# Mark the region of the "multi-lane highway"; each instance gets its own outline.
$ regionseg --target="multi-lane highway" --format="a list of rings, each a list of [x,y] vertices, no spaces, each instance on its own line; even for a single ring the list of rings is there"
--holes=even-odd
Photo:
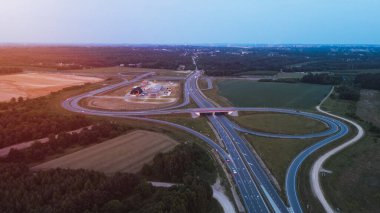
[[[302,163],[307,157],[320,148],[342,137],[347,134],[348,130],[347,126],[339,120],[333,118],[318,114],[287,109],[267,108],[243,108],[229,107],[223,108],[214,106],[212,102],[208,100],[198,88],[197,82],[202,74],[198,69],[186,78],[184,86],[184,102],[175,106],[155,110],[139,111],[113,111],[90,109],[81,106],[79,103],[82,99],[119,88],[141,80],[153,74],[154,73],[148,73],[141,75],[130,81],[124,81],[120,83],[108,86],[77,96],[67,99],[61,105],[68,110],[80,113],[103,116],[119,117],[154,122],[175,127],[187,132],[201,139],[215,149],[230,170],[247,211],[248,212],[302,212],[302,208],[297,193],[296,183],[298,170]],[[265,137],[284,138],[301,138],[324,137],[324,139],[307,148],[294,159],[288,170],[286,178],[286,192],[288,204],[283,201],[267,173],[251,150],[246,140],[239,135],[238,131]],[[318,120],[326,124],[329,128],[325,131],[311,134],[299,135],[288,135],[258,132],[242,128],[228,119],[225,115],[216,114],[213,112],[228,112],[230,111],[253,111],[283,113],[300,116],[304,116],[309,118]],[[187,127],[177,124],[165,121],[141,117],[147,115],[174,114],[177,113],[205,113],[210,122],[216,130],[224,145],[225,149],[216,142],[196,131]],[[190,103],[190,97],[197,104],[199,108],[178,109]]]

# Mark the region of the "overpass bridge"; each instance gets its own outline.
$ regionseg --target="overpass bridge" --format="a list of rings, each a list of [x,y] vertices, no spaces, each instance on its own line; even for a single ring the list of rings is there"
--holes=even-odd
[[[224,109],[214,108],[216,109],[210,108],[208,108],[204,109],[201,108],[192,110],[191,111],[192,118],[196,118],[202,115],[209,115],[224,114],[234,116],[238,116],[238,111],[235,109]]]

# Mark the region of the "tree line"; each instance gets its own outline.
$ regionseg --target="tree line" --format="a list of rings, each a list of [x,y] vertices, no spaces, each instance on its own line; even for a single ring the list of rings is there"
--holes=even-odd
[[[182,182],[184,177],[189,176],[197,176],[212,183],[216,180],[216,172],[213,160],[210,157],[204,150],[197,145],[193,143],[190,144],[182,144],[177,146],[171,151],[167,153],[160,153],[155,156],[152,164],[148,165],[149,164],[144,165],[141,174],[150,179],[158,181]]]
[[[296,47],[286,46],[284,47],[253,47],[249,48],[229,47],[204,47],[198,58],[198,64],[201,69],[204,69],[207,75],[218,76],[224,76],[239,75],[245,72],[264,71],[302,72],[330,71],[341,70],[349,70],[376,69],[380,68],[380,47],[355,47],[333,46]]]
[[[337,75],[325,73],[320,73],[312,74],[314,73],[309,73],[301,78],[301,82],[306,83],[316,84],[331,85],[337,85],[342,83],[343,81],[343,77]]]
[[[29,99],[25,100],[22,98],[17,99],[13,98],[9,103],[4,102],[0,103],[0,148],[18,143],[46,137],[50,134],[54,134],[74,130],[91,124],[91,121],[83,115],[68,114],[64,114],[52,111],[48,108],[52,104],[53,94],[48,96],[41,97],[34,99]]]
[[[48,142],[42,144],[42,143],[38,141],[34,142],[31,146],[25,149],[19,150],[15,149],[11,149],[7,156],[0,161],[11,163],[28,163],[28,164],[42,161],[49,156],[55,155],[59,153],[63,153],[66,149],[80,145],[81,146],[102,142],[120,135],[125,132],[129,130],[130,128],[110,122],[105,121],[94,125],[89,128],[84,128],[81,132],[77,133],[61,133],[57,135],[51,134],[50,133]]]
[[[380,73],[364,73],[366,74],[361,74],[357,75],[355,79],[355,83],[361,86],[361,88],[366,89],[380,90]]]
[[[45,171],[30,171],[26,165],[21,163],[0,163],[0,212],[101,212],[173,212],[196,213],[209,212],[214,208],[210,184],[203,180],[202,175],[208,169],[215,170],[215,167],[201,166],[195,163],[198,166],[188,166],[194,162],[194,157],[198,157],[210,161],[205,152],[199,151],[202,149],[196,145],[181,145],[165,156],[168,165],[177,165],[173,167],[167,166],[164,173],[175,173],[177,168],[190,168],[189,172],[181,170],[178,174],[173,174],[182,184],[168,188],[156,188],[146,181],[153,173],[147,175],[141,174],[116,174],[112,176],[107,176],[103,173],[84,170],[52,169]],[[162,180],[166,181],[173,180],[165,174]],[[184,158],[186,160],[179,160],[185,151],[189,151]]]
[[[346,76],[333,74],[321,73],[317,74],[309,73],[302,78],[300,82],[307,83],[315,84],[332,85],[337,85],[336,89],[337,97],[341,99],[346,100],[358,101],[360,97],[360,89],[367,89],[380,90],[380,73],[366,73],[358,74],[353,76]]]

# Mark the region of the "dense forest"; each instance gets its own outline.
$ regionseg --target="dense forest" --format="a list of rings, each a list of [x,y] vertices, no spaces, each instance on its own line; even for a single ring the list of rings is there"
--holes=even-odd
[[[342,83],[344,77],[331,74],[323,73],[318,73],[316,74],[310,73],[301,78],[301,82],[306,83],[316,84],[333,85],[337,85]]]
[[[17,100],[13,99],[8,103],[0,103],[0,148],[22,142],[43,138],[51,134],[55,134],[77,129],[86,126],[90,125],[91,121],[82,115],[72,115],[60,114],[47,109],[51,103],[50,102],[52,95],[33,99],[25,100],[21,98]]]
[[[32,172],[25,165],[19,164],[0,164],[0,208],[0,212],[60,212],[64,213],[69,212],[138,212],[165,212],[200,213],[210,211],[212,200],[212,191],[209,185],[201,180],[188,176],[183,185],[176,186],[166,189],[153,187],[147,182],[135,175],[131,174],[118,174],[108,177],[101,173],[92,171],[80,170],[71,170],[55,169],[44,171]]]
[[[160,153],[161,154],[156,155],[151,165],[144,165],[141,173],[145,176],[153,180],[161,181],[178,182],[183,182],[183,177],[190,176],[197,176],[204,180],[208,180],[211,184],[215,181],[216,177],[216,171],[214,166],[213,161],[205,151],[201,149],[198,145],[194,144],[183,144],[178,146],[173,150],[169,152],[164,154]]]
[[[338,95],[338,98],[345,100],[347,100],[358,101],[360,97],[360,88],[355,87],[350,85],[341,85],[337,87],[336,88],[335,92],[336,91]]]
[[[368,73],[364,73],[366,74],[361,74],[357,75],[355,79],[355,83],[360,85],[362,89],[369,89],[380,90],[380,73],[374,73],[372,74]]]
[[[358,101],[360,97],[360,89],[369,89],[380,90],[380,73],[370,73],[348,74],[350,75],[342,74],[338,74],[316,73],[318,74],[309,73],[302,78],[301,82],[305,83],[331,85],[335,85],[336,87],[335,92],[337,93],[337,97],[341,99],[346,100]]]
[[[24,70],[20,68],[4,67],[0,67],[0,75],[11,74],[20,73]]]

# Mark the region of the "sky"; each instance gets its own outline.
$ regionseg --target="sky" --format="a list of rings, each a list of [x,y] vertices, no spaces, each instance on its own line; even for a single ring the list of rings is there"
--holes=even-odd
[[[40,43],[83,44],[215,44],[219,43],[248,44],[380,44],[380,0],[374,0],[0,0],[0,43]]]

